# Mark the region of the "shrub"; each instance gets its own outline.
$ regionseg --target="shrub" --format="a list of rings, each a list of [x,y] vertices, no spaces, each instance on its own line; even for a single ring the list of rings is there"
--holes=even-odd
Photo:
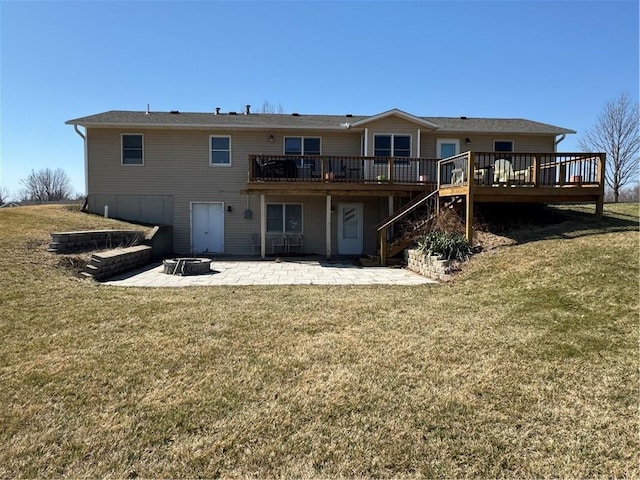
[[[438,255],[440,258],[448,260],[457,260],[462,261],[467,259],[473,252],[472,247],[462,234],[434,231],[425,236],[423,239],[418,242],[418,249],[428,255]]]

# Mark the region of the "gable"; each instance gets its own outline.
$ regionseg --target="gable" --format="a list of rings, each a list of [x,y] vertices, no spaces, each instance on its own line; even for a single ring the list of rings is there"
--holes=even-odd
[[[406,124],[413,125],[414,129],[416,126],[428,129],[437,129],[438,125],[430,121],[410,114],[397,109],[393,109],[373,116],[368,117],[352,123],[352,127],[362,128],[363,127],[368,127],[372,124],[382,121],[394,119],[395,120],[400,120]]]

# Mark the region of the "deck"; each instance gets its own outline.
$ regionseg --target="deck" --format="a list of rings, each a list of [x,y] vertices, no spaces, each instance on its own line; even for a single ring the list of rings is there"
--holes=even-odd
[[[409,196],[435,190],[437,186],[437,175],[438,159],[421,158],[343,156],[314,156],[250,155],[247,188],[248,192],[296,195],[348,195],[371,196]]]
[[[474,203],[504,202],[517,203],[595,203],[597,217],[602,215],[604,192],[604,167],[606,158],[604,153],[530,153],[508,152],[466,152],[438,162],[438,190],[440,198],[455,197],[463,197],[466,204],[466,215],[467,237],[471,238],[473,234],[472,217]]]

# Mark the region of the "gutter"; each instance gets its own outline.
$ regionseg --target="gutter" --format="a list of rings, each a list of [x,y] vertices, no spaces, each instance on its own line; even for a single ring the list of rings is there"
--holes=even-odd
[[[85,129],[85,135],[80,131],[77,124],[73,124],[75,132],[83,139],[84,149],[84,159],[85,181],[85,199],[88,198],[88,159],[86,126]],[[86,204],[86,199],[85,202]]]
[[[555,141],[554,148],[554,153],[557,152],[557,148],[559,143],[563,141],[566,137],[566,134],[562,133],[564,134],[561,134],[560,138]]]

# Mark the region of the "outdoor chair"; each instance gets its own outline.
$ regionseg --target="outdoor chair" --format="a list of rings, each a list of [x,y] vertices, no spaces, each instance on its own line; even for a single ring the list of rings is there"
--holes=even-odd
[[[256,253],[256,249],[258,254],[262,253],[261,252],[261,235],[257,233],[255,233],[251,235],[251,239],[252,243],[253,253]]]
[[[494,183],[506,183],[514,177],[514,172],[510,161],[505,159],[496,159],[494,165],[494,173],[493,171],[494,178]]]
[[[283,234],[275,234],[271,236],[271,247],[272,253],[276,253],[280,251],[284,254],[287,250],[287,237]]]
[[[291,234],[287,236],[287,251],[289,253],[293,250],[297,250],[297,253],[302,253],[303,247],[303,239],[302,235],[298,234]]]

